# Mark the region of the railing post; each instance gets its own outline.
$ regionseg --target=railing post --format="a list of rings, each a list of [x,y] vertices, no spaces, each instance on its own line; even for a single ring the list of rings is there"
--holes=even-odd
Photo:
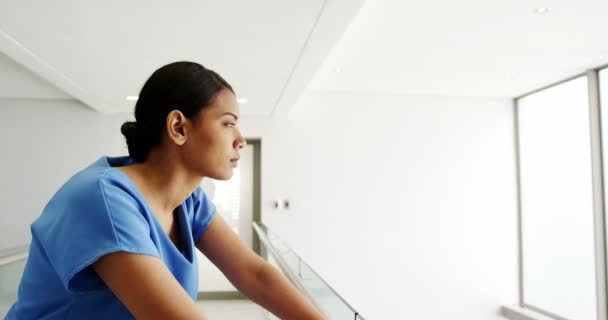
[[[601,117],[599,87],[599,79],[597,70],[590,70],[586,73],[588,81],[591,146],[593,194],[594,227],[595,241],[596,288],[597,320],[607,320],[607,296],[606,292],[607,288],[606,251],[606,227],[604,195],[604,184],[603,163]]]

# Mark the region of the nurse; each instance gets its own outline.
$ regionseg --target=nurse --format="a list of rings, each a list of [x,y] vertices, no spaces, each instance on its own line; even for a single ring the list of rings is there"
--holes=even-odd
[[[175,62],[156,70],[143,86],[135,108],[135,122],[125,122],[121,129],[127,141],[129,156],[113,158],[104,156],[70,178],[49,201],[41,215],[31,226],[32,239],[28,261],[19,288],[18,299],[4,319],[207,319],[195,303],[198,291],[198,271],[195,250],[199,250],[212,261],[243,294],[282,319],[323,319],[322,315],[275,269],[249,249],[223,220],[200,186],[203,176],[220,180],[230,179],[239,159],[239,150],[247,144],[239,129],[239,107],[232,87],[215,72],[193,62]]]

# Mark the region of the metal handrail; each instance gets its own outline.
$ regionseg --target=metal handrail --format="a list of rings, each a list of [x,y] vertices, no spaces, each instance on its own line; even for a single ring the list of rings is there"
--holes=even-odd
[[[0,267],[6,265],[22,260],[26,259],[29,254],[29,245],[20,246],[3,250],[0,251]]]
[[[288,278],[304,295],[308,297],[311,302],[320,310],[322,310],[322,308],[312,297],[308,290],[303,285],[300,280],[288,266],[284,259],[277,251],[279,251],[270,242],[265,232],[259,224],[253,221],[253,226],[260,239],[265,245],[276,260],[278,265]],[[308,268],[312,271],[317,278],[322,281],[324,285],[348,307],[354,315],[354,320],[365,320],[351,305],[346,302],[344,298],[337,293],[322,277],[307,264],[290,248],[286,246],[298,259],[298,262],[306,264]],[[264,225],[262,225],[267,230],[269,229]]]
[[[278,264],[279,267],[294,286],[296,286],[300,292],[301,292],[314,304],[317,309],[322,310],[321,306],[317,304],[308,291],[302,284],[294,273],[287,265],[287,264],[277,252],[270,242],[267,236],[257,223],[253,221],[253,226],[261,242],[263,243],[273,256]]]

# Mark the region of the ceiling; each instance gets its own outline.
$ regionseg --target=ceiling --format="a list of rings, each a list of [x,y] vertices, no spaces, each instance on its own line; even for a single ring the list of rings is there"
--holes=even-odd
[[[6,56],[0,53],[0,98],[17,98],[52,99],[70,99],[71,97],[16,63]]]
[[[326,0],[200,1],[160,1],[156,0],[104,1],[77,1],[67,0],[45,1],[23,0],[0,0],[0,65],[0,97],[33,98],[74,98],[100,112],[132,112],[134,101],[126,101],[126,96],[136,96],[144,82],[154,70],[167,63],[180,60],[196,61],[218,72],[233,86],[239,98],[249,100],[242,107],[242,114],[267,116],[289,110],[361,5],[363,0]]]
[[[608,0],[514,0],[504,1],[470,0],[453,1],[441,0],[410,1],[396,0],[366,0],[359,13],[332,51],[310,85],[308,89],[341,92],[364,92],[380,94],[500,97],[511,98],[608,63],[608,42],[605,35],[608,28]],[[535,14],[535,8],[546,7],[549,11],[545,14]]]
[[[96,2],[65,0],[48,1],[20,0],[0,0],[0,98],[77,99],[98,112],[131,112],[134,104],[124,97],[137,95],[143,83],[154,70],[167,63],[179,60],[193,60],[217,71],[233,85],[239,97],[249,101],[241,106],[243,115],[266,117],[289,111],[304,90],[331,92],[403,95],[419,95],[511,98],[608,63],[608,42],[602,40],[608,27],[608,1],[524,0],[498,1],[476,0],[451,1],[355,0],[174,1],[142,0]],[[542,6],[550,10],[545,14],[536,14],[533,10]]]

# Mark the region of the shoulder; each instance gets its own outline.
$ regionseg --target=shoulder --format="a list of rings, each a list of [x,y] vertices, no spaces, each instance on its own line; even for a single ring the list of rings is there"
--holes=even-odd
[[[118,193],[127,196],[127,195],[134,196],[133,186],[129,182],[117,169],[111,167],[108,163],[107,157],[102,157],[91,165],[73,175],[57,192],[51,199],[51,202],[56,201],[61,202],[66,201],[67,203],[82,207],[85,203],[94,204],[107,201],[107,192],[117,193],[116,191],[123,191]]]
[[[88,271],[81,272],[99,258],[112,252],[121,251],[155,256],[159,256],[156,244],[151,237],[153,230],[151,219],[137,191],[128,178],[118,170],[109,165],[106,159],[102,158],[74,175],[63,185],[51,199],[38,219],[32,225],[32,236],[41,246],[51,264],[68,290],[87,290],[98,287],[96,282],[90,278]]]
[[[135,187],[129,182],[128,178],[112,167],[98,162],[107,161],[102,158],[73,176],[64,184],[50,200],[39,217],[31,226],[32,235],[42,244],[46,252],[56,261],[82,261],[75,256],[77,252],[83,257],[89,257],[93,254],[110,250],[135,248],[141,239],[149,236],[151,228],[151,220]],[[150,249],[145,252],[154,252],[151,245],[145,244]]]
[[[184,205],[189,212],[189,213],[198,211],[206,208],[213,205],[212,201],[206,193],[201,186],[198,186],[185,201]]]
[[[128,203],[132,205],[137,205],[136,193],[125,178],[121,177],[120,173],[109,165],[107,156],[101,158],[75,174],[65,182],[51,198],[45,207],[39,219],[33,223],[33,229],[38,225],[46,227],[50,224],[56,224],[62,221],[69,222],[73,220],[90,219],[95,221],[95,217],[104,217],[110,213],[107,205],[117,203]]]
[[[187,215],[191,218],[200,205],[201,200],[204,196],[204,192],[200,186],[198,186],[183,203],[184,208],[186,211]]]
[[[186,211],[191,224],[193,239],[196,241],[208,227],[216,212],[216,207],[200,186],[198,186],[184,204]]]

